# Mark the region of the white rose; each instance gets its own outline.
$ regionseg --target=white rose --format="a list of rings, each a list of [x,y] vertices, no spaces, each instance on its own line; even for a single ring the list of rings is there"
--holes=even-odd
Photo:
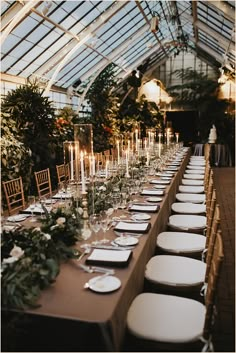
[[[44,237],[48,240],[52,239],[51,238],[51,235],[47,233],[44,233]]]
[[[24,251],[19,247],[15,245],[14,246],[10,253],[11,256],[16,258],[18,259],[22,256],[24,255]]]
[[[3,260],[3,264],[8,264],[13,263],[19,259],[15,257],[10,257],[8,258],[4,258]]]
[[[113,213],[114,209],[113,208],[109,208],[106,212],[107,215],[109,216]]]
[[[59,217],[56,221],[56,222],[58,225],[62,225],[66,222],[66,218],[64,217]]]
[[[83,213],[83,209],[80,207],[77,209],[79,214],[82,215]]]
[[[100,186],[99,189],[99,191],[106,191],[106,187],[104,186]]]

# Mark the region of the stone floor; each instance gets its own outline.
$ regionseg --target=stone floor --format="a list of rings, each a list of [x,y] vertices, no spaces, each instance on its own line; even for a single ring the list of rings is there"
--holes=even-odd
[[[235,168],[214,168],[214,184],[217,196],[217,202],[220,206],[221,226],[224,249],[224,259],[217,291],[217,316],[213,338],[215,351],[220,352],[235,352]]]

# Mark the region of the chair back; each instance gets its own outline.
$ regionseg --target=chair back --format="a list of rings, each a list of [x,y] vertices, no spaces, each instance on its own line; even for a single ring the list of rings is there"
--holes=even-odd
[[[52,193],[51,182],[50,175],[50,171],[48,167],[47,169],[39,171],[34,173],[35,175],[36,184],[39,198],[40,197],[50,197]]]
[[[206,161],[209,161],[210,159],[210,152],[211,148],[210,144],[205,144],[204,149],[204,156]]]
[[[62,164],[60,165],[56,165],[57,176],[58,180],[58,184],[62,182],[67,182],[69,178],[69,165],[67,164]]]
[[[24,209],[25,207],[25,201],[23,187],[22,178],[20,177],[15,179],[1,183],[3,184],[3,188],[6,199],[9,215],[10,215]]]
[[[206,243],[205,248],[207,249],[206,264],[206,268],[205,283],[206,281],[207,283],[213,257],[215,244],[216,239],[216,235],[219,229],[220,221],[220,211],[218,203],[215,207],[215,210],[210,232],[209,236],[206,237]]]
[[[213,319],[214,311],[214,306],[216,294],[217,286],[219,278],[220,271],[224,256],[223,251],[223,244],[222,239],[221,232],[222,231],[218,230],[216,236],[213,255],[211,261],[211,265],[207,285],[207,289],[205,297],[206,313],[204,327],[204,331],[203,338],[208,339],[211,333]]]
[[[210,199],[210,195],[207,195],[206,206],[207,225],[206,232],[206,238],[208,239],[211,233],[212,223],[215,215],[216,199],[216,191],[217,190],[213,189],[213,185],[212,188],[212,194]]]

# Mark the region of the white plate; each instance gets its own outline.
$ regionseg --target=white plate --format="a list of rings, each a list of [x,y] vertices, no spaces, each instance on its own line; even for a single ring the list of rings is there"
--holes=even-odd
[[[11,216],[6,219],[10,222],[19,222],[24,220],[28,217],[25,215],[18,214],[18,215]]]
[[[149,214],[141,213],[136,213],[138,214],[133,214],[131,218],[132,218],[132,220],[136,221],[140,221],[140,220],[142,221],[151,219],[151,216]]]
[[[45,204],[48,205],[49,205],[53,204],[57,202],[57,200],[53,199],[47,199],[46,201],[45,199]]]
[[[114,276],[109,276],[109,275],[105,277],[101,276],[98,276],[94,277],[88,281],[89,289],[96,292],[103,293],[110,292],[116,290],[121,286],[121,282],[120,279]]]
[[[138,244],[139,241],[138,238],[137,238],[130,236],[122,236],[117,238],[114,240],[114,244],[115,243],[121,246],[130,246]]]
[[[161,185],[154,185],[154,188],[159,189],[164,189],[168,186],[167,185],[163,185],[159,184]]]
[[[147,201],[150,202],[158,202],[162,201],[162,198],[158,197],[151,197],[147,198]]]

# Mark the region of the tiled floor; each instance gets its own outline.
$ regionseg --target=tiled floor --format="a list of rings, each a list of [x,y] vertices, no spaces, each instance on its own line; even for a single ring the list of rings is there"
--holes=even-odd
[[[222,235],[224,247],[224,259],[217,291],[217,316],[213,338],[215,351],[220,352],[235,352],[235,168],[214,168],[214,185],[216,189],[217,201],[220,206],[221,224]]]

